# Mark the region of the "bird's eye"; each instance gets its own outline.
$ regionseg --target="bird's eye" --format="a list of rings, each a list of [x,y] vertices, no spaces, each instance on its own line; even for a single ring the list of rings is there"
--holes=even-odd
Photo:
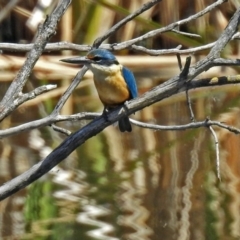
[[[97,56],[96,56],[91,60],[96,61],[100,61],[101,59],[101,57]]]

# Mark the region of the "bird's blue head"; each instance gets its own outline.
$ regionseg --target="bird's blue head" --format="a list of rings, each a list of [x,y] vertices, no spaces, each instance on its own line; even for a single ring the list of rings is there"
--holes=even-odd
[[[87,53],[86,57],[80,57],[64,59],[60,60],[61,61],[69,63],[73,63],[77,64],[88,65],[95,64],[105,66],[109,66],[113,64],[114,64],[118,65],[119,63],[116,58],[110,51],[103,49],[94,49]]]
[[[95,49],[91,51],[86,55],[86,58],[92,61],[96,64],[104,65],[119,64],[116,58],[110,51],[103,49]]]

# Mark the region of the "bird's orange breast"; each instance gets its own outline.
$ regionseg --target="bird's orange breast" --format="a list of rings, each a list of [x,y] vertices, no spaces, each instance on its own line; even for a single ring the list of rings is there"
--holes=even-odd
[[[106,75],[104,74],[105,75],[94,76],[94,82],[99,95],[100,100],[101,100],[105,107],[117,106],[117,105],[121,104],[130,98],[130,94],[126,83],[124,79],[121,74],[121,70],[119,72]]]

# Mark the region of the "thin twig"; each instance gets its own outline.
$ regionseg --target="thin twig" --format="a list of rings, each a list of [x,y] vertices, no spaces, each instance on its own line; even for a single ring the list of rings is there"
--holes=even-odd
[[[77,74],[74,78],[73,80],[58,102],[55,107],[51,115],[55,115],[54,116],[58,115],[60,111],[69,97],[72,93],[73,91],[78,85],[82,79],[84,75],[88,69],[85,65]]]
[[[71,135],[71,131],[68,130],[57,126],[58,125],[52,124],[51,125],[51,126],[53,129],[54,130],[57,132],[61,133],[67,136]]]
[[[145,128],[151,129],[157,131],[157,130],[170,131],[182,131],[184,130],[197,128],[204,127],[217,126],[225,129],[236,134],[240,134],[240,129],[224,124],[218,121],[212,121],[208,119],[203,121],[194,122],[182,125],[168,126],[159,125],[155,124],[146,123],[139,121],[131,119],[130,118],[131,123],[135,125],[140,127]]]
[[[192,37],[201,38],[201,36],[197,34],[195,34],[184,32],[174,29],[173,28],[172,32],[182,35]]]
[[[12,106],[17,107],[28,100],[34,99],[35,98],[41,94],[57,88],[57,85],[55,84],[47,84],[49,85],[45,85],[38,87],[31,91],[27,93],[23,94],[22,94],[13,102]]]
[[[71,121],[90,120],[94,119],[102,115],[99,113],[87,113],[83,112],[81,113],[80,113],[72,115],[59,115],[53,116],[55,115],[48,116],[44,118],[30,122],[22,124],[21,125],[6,129],[4,129],[0,130],[0,139],[6,137],[15,135],[21,132],[23,132],[38,128],[49,126],[54,123],[65,121]]]
[[[190,120],[193,122],[195,122],[195,118],[194,113],[192,107],[191,100],[189,96],[189,92],[187,88],[186,90],[186,95],[187,103],[190,114]]]
[[[217,175],[219,180],[221,181],[220,166],[219,150],[219,143],[218,138],[214,130],[210,125],[209,128],[213,136],[215,142],[216,154],[216,161]]]
[[[186,95],[187,103],[189,110],[190,114],[190,118],[193,123],[195,121],[194,114],[192,108],[191,101],[188,93],[188,89],[186,85],[186,92],[185,90]],[[185,73],[186,71],[184,78],[188,78],[187,77],[189,70],[189,69],[191,62],[191,57],[188,57],[187,59],[183,70],[180,71],[182,71],[180,75],[180,78],[183,77],[182,75],[184,71],[185,68]],[[179,54],[177,54],[178,63],[181,70],[182,65],[181,63],[181,59]],[[187,67],[187,71],[186,69]]]
[[[176,54],[179,68],[180,71],[182,71],[182,66],[181,55],[178,53]]]

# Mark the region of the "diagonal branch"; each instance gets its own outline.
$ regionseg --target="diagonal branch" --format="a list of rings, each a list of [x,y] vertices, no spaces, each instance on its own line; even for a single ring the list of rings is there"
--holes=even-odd
[[[159,29],[153,30],[139,37],[117,44],[113,44],[112,46],[114,50],[119,50],[119,46],[121,49],[129,47],[134,44],[140,41],[147,40],[145,39],[151,38],[155,36],[166,32],[171,31],[179,26],[187,23],[198,18],[211,11],[218,6],[227,1],[228,0],[219,0],[214,3],[210,5],[201,11],[185,19],[172,23],[169,25],[165,27]]]
[[[13,81],[1,102],[0,103],[0,121],[10,114],[14,109],[9,106],[9,102],[10,103],[17,99],[22,94],[22,90],[28,79],[30,75],[35,64],[41,55],[47,43],[51,37],[55,32],[57,24],[71,2],[71,0],[63,0],[53,12],[45,21],[41,27],[33,47],[29,53],[28,52],[27,58],[24,64]]]
[[[133,13],[129,15],[122,20],[116,24],[111,28],[102,36],[96,39],[93,44],[93,48],[98,48],[104,40],[106,40],[109,36],[115,32],[120,28],[125,25],[125,24],[133,19],[139,15],[152,7],[161,1],[162,0],[153,0],[147,3],[146,3],[141,7]]]
[[[74,78],[73,80],[58,102],[55,107],[51,115],[55,115],[59,114],[60,111],[69,97],[72,93],[73,91],[78,85],[82,79],[84,75],[88,69],[85,65],[78,73]]]

